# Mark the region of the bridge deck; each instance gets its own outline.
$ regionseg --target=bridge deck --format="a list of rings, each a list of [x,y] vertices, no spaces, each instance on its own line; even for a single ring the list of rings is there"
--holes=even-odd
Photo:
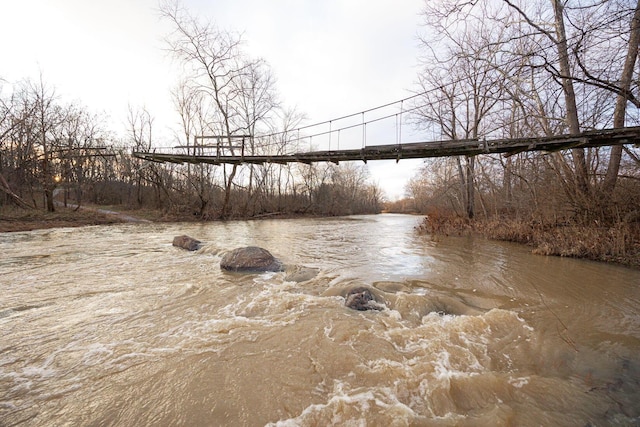
[[[296,162],[302,163],[351,161],[358,160],[366,162],[372,160],[424,158],[456,156],[460,155],[471,156],[482,154],[503,154],[507,156],[526,151],[543,151],[550,152],[573,148],[580,148],[619,145],[624,144],[640,145],[640,127],[628,127],[584,132],[578,135],[564,135],[548,137],[488,140],[467,140],[420,142],[372,146],[356,149],[306,152],[283,155],[195,155],[153,152],[133,152],[134,157],[155,162],[188,163],[231,164],[253,164],[276,163],[282,164]]]

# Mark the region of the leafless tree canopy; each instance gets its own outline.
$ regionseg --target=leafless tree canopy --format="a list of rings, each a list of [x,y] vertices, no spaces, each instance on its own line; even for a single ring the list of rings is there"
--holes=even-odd
[[[640,33],[640,2],[598,1],[523,0],[461,1],[425,1],[423,10],[422,65],[417,92],[425,94],[416,102],[415,124],[446,139],[487,138],[511,138],[580,132],[595,129],[638,125],[639,94],[637,56]],[[486,216],[508,214],[552,218],[605,218],[613,221],[626,211],[631,217],[639,199],[637,149],[629,146],[611,148],[589,149],[576,148],[567,152],[538,155],[523,153],[507,158],[495,156],[431,161],[406,189],[422,209],[449,210],[471,218],[479,211]]]
[[[383,196],[379,189],[369,183],[366,167],[362,165],[271,165],[229,166],[161,164],[139,160],[131,155],[131,151],[152,151],[158,147],[157,125],[151,112],[145,107],[129,106],[126,136],[117,139],[103,124],[105,120],[77,104],[64,104],[56,95],[54,89],[41,80],[37,82],[5,83],[0,100],[0,205],[16,204],[25,208],[43,208],[54,210],[59,203],[78,207],[83,203],[124,205],[133,208],[155,208],[179,218],[255,217],[276,214],[316,214],[333,215],[355,213],[379,212]],[[159,13],[173,28],[166,38],[166,47],[184,73],[171,94],[180,129],[175,136],[175,147],[187,154],[201,154],[216,143],[229,153],[237,152],[242,144],[246,154],[278,154],[294,149],[294,129],[300,127],[305,115],[283,106],[279,99],[275,80],[267,61],[247,55],[240,35],[220,28],[191,15],[176,2],[164,2]]]

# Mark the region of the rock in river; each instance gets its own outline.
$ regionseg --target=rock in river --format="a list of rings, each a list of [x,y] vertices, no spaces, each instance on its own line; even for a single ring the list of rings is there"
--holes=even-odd
[[[190,251],[195,251],[199,249],[201,242],[186,235],[183,235],[174,237],[173,242],[173,246],[174,246],[186,249]]]
[[[374,294],[366,287],[358,287],[348,291],[345,297],[345,305],[350,308],[361,311],[372,310],[382,310],[384,306],[376,301]]]
[[[312,279],[318,275],[319,269],[315,268],[311,268],[302,266],[287,267],[287,274],[284,280],[290,282],[296,282],[298,283],[308,281]]]
[[[225,270],[240,272],[264,272],[268,271],[277,272],[283,270],[283,265],[267,250],[259,247],[251,246],[249,247],[237,248],[224,255],[220,263],[220,267]]]

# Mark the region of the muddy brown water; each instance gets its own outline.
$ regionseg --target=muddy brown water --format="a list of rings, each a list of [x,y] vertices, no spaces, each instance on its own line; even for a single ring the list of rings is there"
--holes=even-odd
[[[127,224],[0,234],[0,426],[162,426],[166,425],[237,426],[437,426],[554,425],[561,426],[638,425],[640,421],[640,271],[588,261],[531,255],[526,247],[472,238],[432,238],[414,234],[419,218],[397,214],[326,219],[305,219],[197,224]],[[247,275],[222,272],[218,265],[224,251],[249,244],[267,248],[288,266],[288,272]],[[359,285],[369,287],[386,308],[380,311],[357,312],[344,307],[344,293]],[[201,250],[192,253],[171,246],[174,236],[185,233],[205,242]],[[285,280],[298,265],[319,270],[317,276],[302,282]]]

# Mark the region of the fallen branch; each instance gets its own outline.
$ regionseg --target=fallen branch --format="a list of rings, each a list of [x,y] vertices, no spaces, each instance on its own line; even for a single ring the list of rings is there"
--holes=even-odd
[[[15,203],[20,207],[28,209],[36,209],[36,207],[32,206],[22,199],[22,198],[12,191],[8,183],[2,174],[0,172],[0,189],[8,195],[10,196],[11,200]]]

